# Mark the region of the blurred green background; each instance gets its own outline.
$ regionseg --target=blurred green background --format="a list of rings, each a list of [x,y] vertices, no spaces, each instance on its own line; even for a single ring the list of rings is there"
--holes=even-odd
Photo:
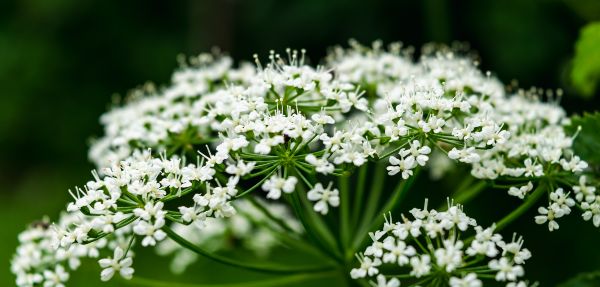
[[[264,55],[271,49],[281,50],[287,47],[306,48],[313,63],[324,56],[329,46],[346,43],[350,37],[367,44],[374,40],[400,41],[417,47],[431,41],[448,43],[455,40],[467,42],[481,56],[483,69],[492,71],[506,83],[516,78],[521,87],[563,88],[567,93],[561,102],[570,113],[597,110],[600,105],[595,98],[582,99],[571,89],[568,75],[579,29],[588,22],[600,20],[600,0],[522,0],[466,1],[433,0],[411,1],[360,0],[250,1],[165,1],[5,0],[0,2],[0,215],[3,221],[0,236],[0,286],[12,286],[14,278],[9,271],[9,261],[17,242],[16,235],[29,222],[47,214],[55,218],[67,201],[67,189],[87,182],[92,165],[87,161],[88,139],[102,133],[98,118],[108,107],[115,93],[123,94],[148,80],[166,84],[176,64],[175,57],[180,53],[191,55],[218,46],[236,59],[250,60],[253,53]],[[549,235],[544,226],[535,226],[531,212],[505,231],[523,233],[534,256],[527,266],[528,277],[541,282],[543,286],[553,286],[580,272],[600,270],[599,231],[575,215],[561,222],[561,229]],[[503,216],[516,201],[504,195],[487,194],[466,207],[468,213],[486,224]],[[69,286],[94,286],[99,279],[97,263],[91,262],[71,280]],[[207,261],[192,267],[206,278],[227,274],[231,280],[244,278],[236,270],[219,268]],[[137,273],[161,278],[167,260],[136,260]],[[418,191],[409,202],[422,202],[423,197],[442,192],[445,186],[441,183]],[[154,256],[142,253],[142,259]],[[110,286],[121,286],[117,280]]]

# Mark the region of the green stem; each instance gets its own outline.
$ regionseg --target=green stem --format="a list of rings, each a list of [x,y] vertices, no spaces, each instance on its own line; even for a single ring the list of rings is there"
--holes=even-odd
[[[353,255],[368,237],[368,232],[377,228],[383,224],[384,219],[383,215],[393,210],[402,200],[408,191],[413,185],[420,172],[420,168],[416,168],[414,175],[407,179],[400,182],[393,191],[391,198],[387,202],[379,211],[377,214],[379,215],[372,220],[365,230],[359,230],[355,236],[352,248],[346,256],[353,256]]]
[[[354,197],[353,195],[354,201],[353,207],[352,222],[353,226],[357,226],[355,225],[358,224],[358,219],[360,215],[359,209],[361,211],[361,205],[364,192],[369,164],[367,163],[359,168],[358,179],[356,187]]]
[[[293,167],[296,172],[296,173],[306,185],[308,187],[311,189],[315,186],[301,173],[301,171],[297,169],[299,168],[302,169],[302,167],[300,166],[295,166],[297,165],[293,166]],[[307,173],[309,172],[305,170]]]
[[[362,215],[364,220],[361,223],[361,227],[369,224],[375,215],[377,207],[379,206],[379,202],[384,188],[385,176],[386,172],[384,164],[377,164],[375,167],[375,171],[373,177],[372,187],[368,197],[369,199]]]
[[[278,218],[274,215],[261,203],[257,201],[254,197],[250,196],[249,195],[248,200],[248,201],[269,219],[281,228],[287,233],[293,234],[297,234],[297,232],[290,227],[285,221],[280,218]]]
[[[541,182],[538,186],[527,198],[519,207],[496,223],[496,231],[499,231],[515,220],[532,207],[538,200],[542,195],[546,193],[546,183]]]
[[[318,267],[311,266],[291,267],[287,267],[276,265],[259,264],[246,262],[242,262],[213,253],[208,252],[196,245],[190,242],[179,235],[169,227],[166,225],[161,228],[169,237],[180,245],[198,254],[224,264],[252,271],[275,274],[286,274],[303,273],[318,272],[332,269],[331,267],[317,266]]]
[[[473,185],[468,188],[463,190],[459,190],[450,196],[452,201],[453,199],[454,204],[463,204],[467,203],[473,199],[488,186],[487,182],[483,181],[479,181]],[[443,203],[437,210],[442,211],[446,210],[448,207],[447,203]]]
[[[303,209],[297,197],[292,194],[284,194],[284,198],[288,201],[291,206],[296,216],[302,225],[310,241],[311,241],[324,253],[335,258],[335,256],[328,247],[323,244],[323,242],[315,232],[313,229],[311,224],[306,216],[302,211]]]
[[[324,242],[333,254],[340,258],[339,248],[338,247],[335,239],[331,231],[324,221],[322,216],[314,211],[313,204],[307,200],[307,193],[304,186],[301,184],[297,184],[295,192],[290,195],[303,207],[298,211],[304,213],[305,217],[313,230],[317,233],[319,240]],[[301,177],[308,187],[313,188],[310,183],[294,165],[294,172]]]
[[[340,220],[340,245],[342,246],[342,250],[345,250],[349,240],[350,236],[350,218],[349,209],[350,205],[349,182],[349,177],[345,176],[338,178],[338,186],[340,190],[340,198],[341,204],[339,212]]]
[[[145,278],[135,277],[130,280],[121,280],[129,285],[143,287],[264,287],[287,286],[290,284],[327,277],[334,275],[336,274],[332,272],[318,272],[312,273],[290,275],[277,278],[272,278],[250,282],[231,283],[211,284],[199,284],[177,283],[170,281],[161,281]]]
[[[259,187],[267,180],[271,177],[271,175],[275,173],[277,170],[277,166],[270,170],[269,174],[267,175],[259,181],[253,186],[247,190],[235,196],[236,199],[240,198],[253,191]]]
[[[412,136],[408,136],[403,143],[399,146],[380,156],[379,157],[380,159],[384,159],[396,153],[402,149],[404,147],[411,141],[413,137]]]
[[[298,193],[302,192],[302,196],[306,198],[306,193],[302,184],[296,184],[296,191],[290,194],[284,194],[284,196],[291,206],[296,216],[300,221],[310,240],[322,251],[336,261],[340,261],[339,253],[336,248],[335,240],[328,229],[314,211],[310,203],[303,202],[298,194]]]
[[[313,245],[306,241],[295,231],[291,230],[290,232],[283,231],[275,225],[268,223],[262,222],[256,219],[250,219],[254,223],[259,225],[263,225],[270,230],[275,237],[279,240],[282,245],[297,251],[310,253],[321,259],[328,261],[332,266],[338,263],[334,261],[326,254]],[[248,215],[243,209],[239,213]]]
[[[376,210],[379,204],[380,198],[384,188],[385,174],[385,164],[378,163],[375,167],[375,172],[373,176],[372,187],[371,191],[368,195],[368,200],[366,208],[361,212],[362,219],[355,235],[352,247],[349,251],[355,250],[355,246],[360,243],[362,237],[367,234],[372,221],[376,214]],[[352,256],[353,252],[345,255],[347,258]]]

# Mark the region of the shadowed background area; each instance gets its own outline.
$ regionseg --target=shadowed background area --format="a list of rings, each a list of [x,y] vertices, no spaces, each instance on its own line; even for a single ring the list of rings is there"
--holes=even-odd
[[[0,235],[0,286],[11,286],[14,278],[9,272],[9,261],[17,243],[16,234],[30,222],[46,214],[55,218],[68,199],[67,189],[83,184],[90,178],[89,171],[93,167],[87,160],[88,139],[102,132],[97,118],[108,108],[116,93],[124,94],[130,89],[147,81],[163,84],[169,81],[170,74],[177,65],[175,58],[180,53],[192,55],[218,46],[237,60],[251,60],[253,52],[266,57],[269,50],[283,51],[286,47],[306,48],[312,63],[317,64],[331,45],[346,44],[350,37],[367,44],[379,38],[386,42],[397,41],[418,47],[427,42],[466,41],[481,57],[483,70],[490,70],[506,83],[517,78],[520,87],[563,88],[566,92],[562,102],[569,113],[596,110],[600,105],[597,100],[580,98],[570,89],[567,75],[579,29],[588,22],[600,19],[600,4],[594,0],[531,0],[458,1],[436,0],[410,1],[359,0],[251,1],[134,1],[20,0],[0,2],[0,198],[2,228]],[[525,235],[526,245],[535,255],[526,267],[529,278],[541,281],[542,286],[552,286],[580,272],[600,269],[599,231],[574,215],[562,221],[560,230],[549,235],[545,227],[534,225],[531,211],[504,233],[515,231]],[[518,201],[503,195],[487,194],[465,208],[469,214],[487,224],[505,214]],[[69,286],[95,286],[99,280],[99,268],[95,262],[88,262],[74,277]],[[153,264],[152,254],[142,254],[136,262],[136,273],[160,275],[165,262]],[[210,267],[204,276],[235,275],[235,269],[213,268],[211,262],[201,262],[191,267],[201,271],[186,277],[199,276]],[[441,183],[434,186],[425,186],[411,200],[415,203],[445,188]],[[112,287],[123,283],[113,282]]]

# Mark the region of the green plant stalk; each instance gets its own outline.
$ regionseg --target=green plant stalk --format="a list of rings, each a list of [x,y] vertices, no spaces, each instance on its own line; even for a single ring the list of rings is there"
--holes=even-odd
[[[468,202],[473,199],[489,185],[484,181],[480,181],[472,186],[466,190],[461,190],[453,196],[455,203],[463,204]]]
[[[285,246],[293,249],[312,254],[319,260],[323,260],[332,266],[338,266],[339,262],[335,261],[331,256],[308,242],[301,239],[295,238],[285,232],[281,232],[280,230],[276,231],[273,231],[274,236]]]
[[[339,212],[340,228],[340,237],[339,239],[342,250],[346,250],[350,236],[350,215],[349,211],[350,205],[349,178],[348,176],[338,177],[338,186],[340,190],[340,204],[341,204]]]
[[[484,181],[480,181],[465,189],[460,189],[456,192],[451,195],[451,200],[456,204],[463,204],[467,203],[472,200],[484,190],[488,187],[488,183]],[[437,210],[442,212],[448,208],[447,203],[442,203]]]
[[[311,241],[313,245],[320,249],[323,253],[332,258],[338,260],[335,254],[331,250],[331,248],[328,248],[316,233],[308,219],[303,212],[303,209],[299,200],[296,196],[289,194],[284,194],[284,197],[288,202],[291,206],[293,211],[305,230],[309,240]]]
[[[337,259],[341,259],[340,249],[331,231],[323,220],[322,216],[314,211],[313,206],[307,199],[307,194],[305,188],[301,185],[297,185],[296,191],[292,194],[292,198],[293,198],[302,206],[299,211],[304,213],[314,231],[316,231],[319,239],[325,243],[329,249],[329,250]],[[296,172],[301,176],[300,171],[296,170]]]
[[[277,171],[277,166],[274,167],[269,169],[269,173],[262,179],[253,186],[247,190],[235,196],[236,200],[238,198],[240,198],[248,194],[256,189],[262,185],[266,180],[270,178],[271,175]]]
[[[365,208],[361,213],[363,217],[359,226],[358,231],[358,236],[364,232],[368,231],[368,227],[372,220],[376,215],[376,211],[384,188],[385,176],[386,172],[385,165],[378,163],[375,167],[375,171],[373,177],[371,192],[369,193],[368,200],[367,204]]]
[[[278,218],[275,216],[266,208],[252,196],[248,196],[247,198],[250,203],[260,211],[270,220],[287,232],[291,233],[292,234],[297,234],[297,232],[292,229],[285,221],[280,218]]]
[[[354,235],[354,240],[350,246],[350,248],[345,250],[345,255],[346,260],[352,260],[353,254],[354,254],[358,244],[362,243],[362,238],[368,235],[369,228],[372,221],[375,216],[376,212],[379,202],[382,191],[384,187],[385,171],[385,165],[377,165],[375,168],[375,173],[373,176],[373,182],[371,192],[369,195],[369,199],[365,208],[365,209],[360,212],[363,217]],[[354,212],[359,212],[358,210]]]
[[[545,182],[541,182],[538,186],[525,200],[518,208],[513,211],[497,222],[495,231],[500,231],[519,217],[524,213],[530,209],[547,190],[547,186]]]
[[[267,223],[254,220],[252,221],[256,224],[260,224],[271,230],[273,235],[277,238],[283,246],[310,253],[321,259],[325,260],[333,266],[337,266],[338,262],[334,261],[329,255],[325,253],[315,246],[304,240],[306,238],[299,237],[295,231],[288,232],[282,231],[281,227],[277,227],[272,224]],[[243,214],[248,214],[243,211],[239,212]]]
[[[391,196],[390,200],[382,207],[378,213],[381,216],[376,216],[369,225],[367,229],[363,230],[359,230],[356,234],[350,250],[347,249],[346,258],[352,258],[354,254],[360,247],[368,236],[368,232],[382,225],[384,220],[383,215],[391,211],[400,203],[408,191],[414,183],[420,172],[420,168],[416,168],[413,176],[412,176],[406,180],[401,181],[394,189]]]
[[[269,264],[258,264],[247,262],[242,262],[223,256],[213,253],[208,252],[196,245],[190,242],[179,235],[169,227],[166,225],[161,228],[170,238],[183,247],[198,254],[223,264],[247,270],[273,274],[292,274],[305,273],[320,272],[330,270],[332,270],[332,267],[326,266],[312,266],[290,267],[281,266]]]
[[[211,284],[195,284],[160,281],[136,276],[130,280],[121,280],[128,285],[143,287],[265,287],[286,286],[290,284],[303,282],[309,280],[313,280],[331,276],[337,274],[331,271],[326,272],[317,272],[311,273],[290,275],[277,278],[272,278],[250,282],[231,283]]]
[[[361,210],[361,205],[365,188],[368,169],[369,162],[359,168],[357,184],[353,198],[354,198],[353,211],[351,222],[354,227],[358,224],[359,214],[358,210]]]

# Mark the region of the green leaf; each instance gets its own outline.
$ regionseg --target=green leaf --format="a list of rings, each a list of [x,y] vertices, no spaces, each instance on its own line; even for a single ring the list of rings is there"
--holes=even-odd
[[[589,98],[593,96],[600,78],[600,22],[593,22],[581,29],[580,34],[575,46],[575,55],[571,72],[571,81],[575,88],[580,92],[582,96]]]
[[[557,286],[560,287],[593,287],[600,286],[600,271],[595,271],[597,272],[581,273],[578,275],[559,285]]]
[[[573,149],[576,155],[577,155],[592,165],[600,165],[600,139],[600,115],[599,111],[594,113],[584,113],[583,116],[576,115],[571,118],[571,125],[565,127],[567,133],[574,135],[578,132],[579,126],[581,129],[574,140],[573,145]]]

